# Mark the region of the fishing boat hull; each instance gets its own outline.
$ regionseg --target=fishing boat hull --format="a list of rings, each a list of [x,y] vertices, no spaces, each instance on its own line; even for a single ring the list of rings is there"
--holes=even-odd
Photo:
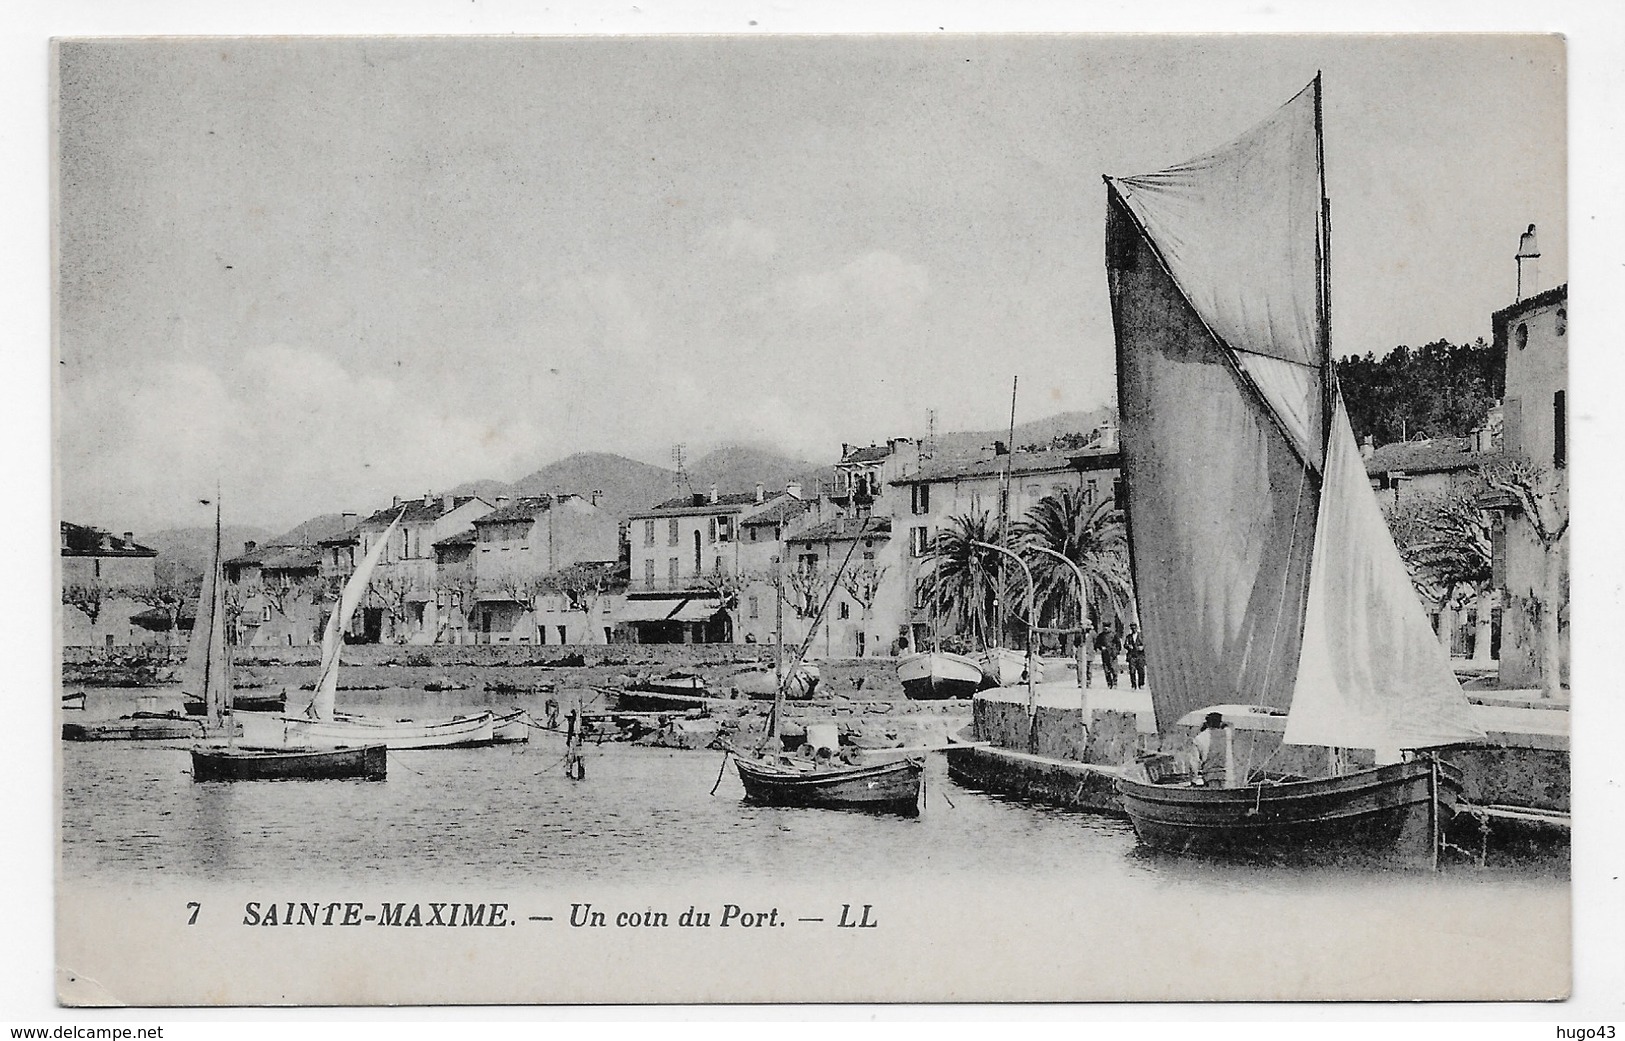
[[[234,718],[242,725],[242,744],[248,747],[274,749],[326,749],[367,744],[382,744],[390,750],[428,749],[487,745],[495,742],[495,716],[490,711],[472,715],[435,720],[389,720],[372,717],[341,715],[329,720],[315,720],[302,717],[256,713],[234,713]]]
[[[493,721],[493,740],[498,743],[515,743],[529,741],[531,728],[527,715],[523,710],[510,712],[497,714]]]
[[[1120,777],[1114,785],[1142,845],[1176,854],[1249,855],[1340,853],[1358,849],[1374,853],[1401,852],[1407,836],[1420,835],[1424,850],[1435,809],[1434,791],[1437,787],[1437,812],[1450,816],[1462,790],[1461,774],[1447,764],[1418,759],[1334,777],[1233,788],[1152,783],[1139,777]]]
[[[204,734],[203,720],[178,716],[125,717],[124,718],[63,724],[61,734],[62,740],[79,741],[123,741],[196,739]]]
[[[371,781],[385,781],[387,774],[387,751],[383,744],[318,750],[230,749],[193,749],[192,754],[192,774],[195,782],[274,780],[306,780],[351,779]]]
[[[856,809],[917,815],[924,772],[924,760],[908,758],[871,766],[807,771],[781,768],[736,757],[735,764],[749,801],[772,806]]]
[[[1018,686],[1026,682],[1027,656],[1022,652],[1005,648],[990,648],[975,658],[982,671],[984,688],[999,686],[1009,687]],[[1044,663],[1035,656],[1033,682],[1040,683],[1045,681]]]
[[[235,692],[231,699],[231,708],[237,711],[252,712],[281,713],[285,708],[285,695],[281,693],[270,695],[250,695]],[[186,714],[194,716],[202,716],[207,714],[207,707],[202,701],[188,700],[184,706]]]
[[[707,699],[704,693],[698,694],[667,692],[634,687],[610,691],[615,695],[617,709],[624,712],[685,712],[693,709],[706,707]],[[703,685],[699,690],[704,691]]]
[[[752,700],[774,700],[777,684],[774,672],[770,670],[750,669],[735,674],[726,680],[726,685]],[[815,666],[803,664],[787,678],[783,694],[786,701],[802,701],[811,700],[821,679],[821,674]]]
[[[985,686],[981,666],[969,657],[943,652],[925,652],[902,659],[896,667],[906,697],[911,700],[940,700],[954,698],[969,698]]]

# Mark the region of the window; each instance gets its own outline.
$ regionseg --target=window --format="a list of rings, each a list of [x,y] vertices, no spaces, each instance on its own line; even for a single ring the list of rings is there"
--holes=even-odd
[[[918,515],[927,514],[930,510],[930,484],[919,483],[911,486],[911,510],[913,514]]]
[[[708,542],[713,544],[718,541],[719,531],[719,522],[720,518],[711,517],[708,523]]]
[[[644,546],[652,546],[655,544],[655,523],[654,519],[644,520]]]
[[[1092,506],[1095,500],[1097,487],[1095,481],[1091,479],[1087,483],[1083,491],[1082,500],[1084,506]]]
[[[1555,331],[1557,336],[1562,336],[1566,335],[1567,320],[1566,308],[1559,308],[1556,313]]]
[[[915,557],[924,556],[928,550],[930,541],[927,527],[915,527],[910,529],[910,539],[911,555]]]
[[[716,541],[725,542],[733,541],[734,537],[734,517],[725,516],[717,519],[717,537]]]
[[[1522,350],[1527,347],[1528,337],[1528,328],[1526,323],[1520,323],[1515,332],[1515,341],[1517,349]]]
[[[566,626],[562,625],[557,626],[558,641],[560,644],[564,644],[568,643]]]
[[[1566,391],[1560,390],[1555,392],[1553,400],[1554,414],[1554,450],[1553,463],[1555,468],[1564,468],[1566,464]]]
[[[272,608],[270,604],[264,604],[262,611],[262,619],[265,623],[271,621],[272,613]]]
[[[816,570],[820,559],[816,553],[801,554],[799,560],[801,565],[809,570]]]
[[[757,528],[753,527],[750,530],[750,536],[749,541],[753,542],[753,543],[757,541],[758,532]]]
[[[679,520],[676,518],[671,518],[668,522],[668,545],[675,546],[679,544],[680,538]]]
[[[843,600],[838,605],[838,618],[841,620],[846,620],[850,618],[850,604]]]
[[[748,618],[755,619],[759,617],[759,597],[752,596],[748,598]]]
[[[679,567],[679,558],[671,557],[668,561],[668,577],[671,587],[677,587],[680,572]]]
[[[655,584],[655,561],[647,558],[644,562],[644,582],[645,588],[652,589]]]

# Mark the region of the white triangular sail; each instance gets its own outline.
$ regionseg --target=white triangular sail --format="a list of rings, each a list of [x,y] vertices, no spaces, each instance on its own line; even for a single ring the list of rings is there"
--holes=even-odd
[[[1341,399],[1333,414],[1310,577],[1302,650],[1284,740],[1289,743],[1380,749],[1415,749],[1483,739],[1445,652],[1427,621],[1374,496]]]
[[[334,715],[343,630],[365,594],[376,566],[391,538],[399,526],[402,514],[398,514],[385,531],[373,544],[348,580],[324,630],[321,671],[310,701],[304,709],[304,715],[314,719],[331,720]]]
[[[228,671],[225,638],[224,584],[221,577],[221,544],[219,507],[218,503],[210,565],[204,573],[187,654],[181,673],[182,694],[204,701],[209,719],[218,725],[231,701],[231,683]]]

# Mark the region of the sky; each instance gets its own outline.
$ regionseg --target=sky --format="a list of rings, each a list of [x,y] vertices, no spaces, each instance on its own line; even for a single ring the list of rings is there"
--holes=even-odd
[[[1543,286],[1566,279],[1565,54],[1555,37],[1059,37],[103,40],[62,43],[57,66],[57,451],[61,516],[119,531],[203,523],[198,502],[220,487],[228,521],[286,527],[320,512],[362,511],[478,477],[512,479],[576,451],[610,451],[665,465],[678,441],[692,460],[721,442],[746,441],[827,463],[843,443],[925,434],[929,409],[941,430],[1001,428],[1008,419],[1010,378],[1021,376],[1020,419],[1111,403],[1113,341],[1103,262],[1104,175],[1150,172],[1228,142],[1323,72],[1326,167],[1333,218],[1334,353],[1490,336],[1490,313],[1514,299],[1514,250],[1526,224],[1540,225]]]

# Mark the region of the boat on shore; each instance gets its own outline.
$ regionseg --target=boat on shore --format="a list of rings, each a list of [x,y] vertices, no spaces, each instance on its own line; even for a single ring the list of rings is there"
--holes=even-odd
[[[336,696],[344,627],[361,602],[380,557],[400,524],[400,513],[373,545],[347,581],[323,632],[321,673],[308,702],[300,712],[263,713],[235,712],[245,746],[260,748],[314,749],[380,743],[391,749],[427,749],[487,745],[496,741],[494,712],[484,711],[436,719],[389,719],[336,712]]]
[[[1114,318],[1129,543],[1146,644],[1148,684],[1163,749],[1177,748],[1201,719],[1192,752],[1150,755],[1114,783],[1141,844],[1174,853],[1319,853],[1333,848],[1439,857],[1442,827],[1463,790],[1461,776],[1438,753],[1484,740],[1448,660],[1424,615],[1373,495],[1336,381],[1330,346],[1329,216],[1322,149],[1321,82],[1318,77],[1270,118],[1215,152],[1149,175],[1107,179],[1107,274]],[[1237,717],[1260,725],[1237,731]]]
[[[913,700],[939,700],[955,698],[968,698],[986,686],[981,664],[968,656],[940,651],[929,651],[913,654],[900,660],[896,668],[906,698]]]
[[[612,697],[618,710],[622,712],[638,713],[645,712],[684,712],[706,708],[711,700],[709,692],[700,694],[654,691],[633,686],[623,687],[595,687],[594,691]]]
[[[62,723],[61,739],[73,741],[149,741],[198,739],[205,735],[204,720],[175,713],[136,712],[116,719]]]
[[[733,674],[725,681],[729,688],[752,700],[770,701],[774,699],[778,684],[772,668],[749,668]],[[818,667],[809,662],[802,662],[785,678],[784,697],[785,701],[807,701],[812,699],[822,678]]]

